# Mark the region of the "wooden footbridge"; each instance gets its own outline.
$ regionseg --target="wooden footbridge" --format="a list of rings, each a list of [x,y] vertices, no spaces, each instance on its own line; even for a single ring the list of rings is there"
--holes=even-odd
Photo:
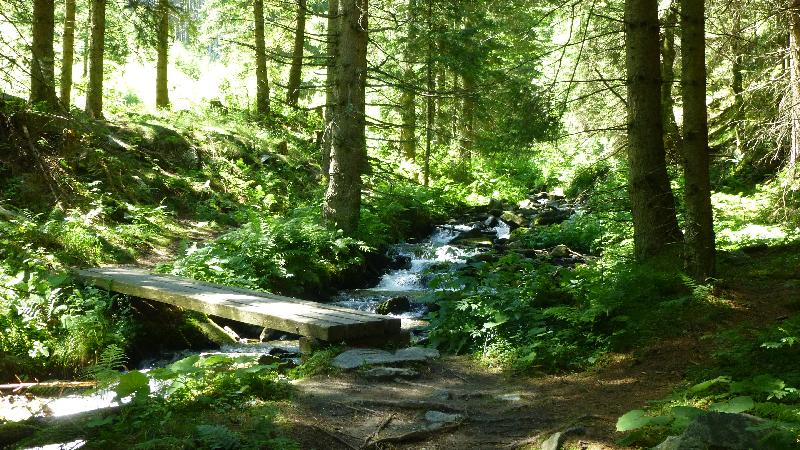
[[[230,287],[171,276],[151,273],[140,269],[130,268],[98,268],[77,271],[76,274],[90,284],[103,289],[136,297],[160,302],[203,313],[329,342],[343,342],[355,344],[362,342],[373,345],[400,341],[401,337],[400,319],[320,303],[279,296],[253,290]]]

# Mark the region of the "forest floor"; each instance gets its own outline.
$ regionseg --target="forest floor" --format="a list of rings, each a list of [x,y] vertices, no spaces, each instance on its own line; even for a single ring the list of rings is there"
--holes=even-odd
[[[585,372],[561,375],[515,376],[489,369],[468,357],[445,357],[420,368],[421,376],[413,381],[399,380],[384,382],[366,380],[355,372],[300,380],[296,385],[298,394],[283,411],[292,438],[298,441],[304,449],[330,449],[369,448],[370,442],[377,448],[442,449],[536,448],[555,432],[578,428],[580,432],[567,439],[564,449],[610,449],[627,448],[615,442],[623,436],[615,431],[616,419],[627,411],[645,406],[647,402],[661,399],[685,382],[691,370],[713,365],[714,336],[727,329],[760,329],[775,324],[797,311],[800,294],[800,267],[786,267],[778,273],[764,270],[797,248],[761,249],[748,250],[749,263],[742,268],[732,269],[717,296],[728,304],[731,312],[724,320],[688,330],[680,337],[662,340],[649,347],[609,355],[597,366]],[[461,414],[465,418],[458,425],[422,435],[409,433],[424,426],[424,414],[430,410]]]

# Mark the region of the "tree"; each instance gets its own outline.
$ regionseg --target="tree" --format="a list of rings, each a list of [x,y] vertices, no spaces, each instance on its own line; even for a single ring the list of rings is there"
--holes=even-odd
[[[677,161],[682,144],[680,130],[676,122],[674,113],[673,86],[676,80],[675,73],[675,67],[676,51],[675,46],[677,22],[677,14],[675,5],[671,3],[663,19],[663,32],[661,49],[662,63],[662,115],[664,124],[665,150],[671,161]]]
[[[256,106],[257,114],[262,118],[268,118],[270,114],[270,101],[269,97],[270,93],[266,57],[265,33],[264,28],[264,5],[263,0],[254,0],[253,3],[256,68]]]
[[[407,41],[405,47],[403,81],[407,84],[402,89],[399,107],[402,121],[400,138],[402,153],[407,160],[413,161],[416,157],[416,121],[417,117],[416,108],[416,74],[414,68],[414,48],[418,33],[417,29],[416,16],[417,10],[416,6],[417,0],[408,0],[408,9],[406,19],[408,22]]]
[[[73,79],[74,49],[76,5],[74,0],[65,0],[65,7],[64,28],[62,41],[63,43],[60,91],[60,97],[63,107],[68,110],[71,103],[71,91]]]
[[[681,0],[681,32],[683,127],[683,150],[685,185],[686,219],[685,225],[687,246],[685,252],[688,270],[695,279],[701,282],[713,275],[715,263],[715,240],[713,226],[713,215],[710,194],[708,131],[708,117],[706,101],[707,79],[705,53],[705,0]]]
[[[292,61],[287,89],[287,105],[295,107],[298,105],[302,78],[302,74],[304,51],[306,15],[307,11],[306,6],[306,0],[297,0],[298,5]]]
[[[58,101],[55,90],[54,47],[53,49],[55,17],[53,0],[33,0],[32,44],[30,101],[34,103],[44,102],[51,108],[58,108]]]
[[[326,97],[324,118],[325,122],[325,128],[323,132],[322,157],[321,165],[323,175],[327,179],[330,169],[330,159],[331,155],[333,122],[336,109],[336,74],[339,34],[341,21],[338,15],[339,0],[328,0],[327,28],[326,53],[326,81],[325,86]]]
[[[168,108],[170,104],[168,88],[168,64],[170,21],[170,0],[158,0],[157,22],[157,59],[156,82],[156,106],[159,108]]]
[[[796,167],[797,161],[800,156],[800,0],[791,0],[789,14],[789,54],[790,77],[791,91],[791,105],[790,109],[791,125],[791,143],[789,155],[789,164],[793,173],[796,173]]]
[[[340,0],[339,13],[341,24],[338,46],[336,85],[336,109],[332,127],[332,144],[328,186],[323,207],[323,216],[328,223],[344,231],[345,234],[351,235],[358,229],[361,201],[362,171],[366,164],[365,113],[366,80],[367,74],[368,0]]]
[[[89,60],[89,79],[87,88],[86,105],[86,111],[91,117],[99,119],[103,117],[103,89],[104,65],[106,16],[105,18],[106,0],[92,0],[92,8],[91,17],[92,22],[90,51]]]
[[[682,236],[676,219],[675,202],[666,168],[662,120],[658,9],[658,0],[626,0],[624,16],[625,28],[626,66],[628,85],[628,135],[629,189],[633,217],[635,257],[641,260],[662,254],[668,244],[682,241]]]

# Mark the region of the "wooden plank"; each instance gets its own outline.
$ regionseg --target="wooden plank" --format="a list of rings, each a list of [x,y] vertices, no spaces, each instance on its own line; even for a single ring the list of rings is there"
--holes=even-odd
[[[270,294],[253,290],[229,287],[166,275],[152,274],[139,269],[116,268],[77,270],[78,276],[103,289],[137,297],[153,300],[204,313],[332,342],[360,339],[368,337],[391,336],[400,333],[400,320],[376,314]]]

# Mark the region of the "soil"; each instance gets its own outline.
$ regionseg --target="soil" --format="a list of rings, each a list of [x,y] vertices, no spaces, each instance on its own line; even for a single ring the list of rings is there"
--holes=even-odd
[[[684,335],[626,353],[609,354],[598,366],[586,372],[562,375],[512,376],[489,369],[466,357],[445,357],[418,368],[422,374],[416,380],[369,381],[355,373],[305,379],[296,383],[298,394],[283,412],[292,438],[298,441],[303,449],[349,449],[372,448],[425,449],[500,449],[507,448],[538,449],[540,444],[554,433],[578,427],[581,433],[570,437],[562,449],[626,449],[616,442],[624,436],[615,431],[616,419],[629,410],[645,407],[649,401],[661,399],[683,383],[693,368],[710,366],[714,339],[708,339],[723,329],[742,328],[763,328],[795,314],[800,306],[800,265],[788,265],[777,271],[775,263],[794,250],[785,248],[777,250],[764,249],[747,252],[749,257],[764,262],[764,275],[758,272],[759,264],[750,263],[743,267],[744,274],[733,268],[716,296],[727,304],[730,312],[722,322],[709,322],[704,328],[688,330]],[[431,410],[461,413],[465,418],[456,426],[408,439],[408,432],[425,426],[425,413]],[[398,442],[391,437],[406,436]]]

